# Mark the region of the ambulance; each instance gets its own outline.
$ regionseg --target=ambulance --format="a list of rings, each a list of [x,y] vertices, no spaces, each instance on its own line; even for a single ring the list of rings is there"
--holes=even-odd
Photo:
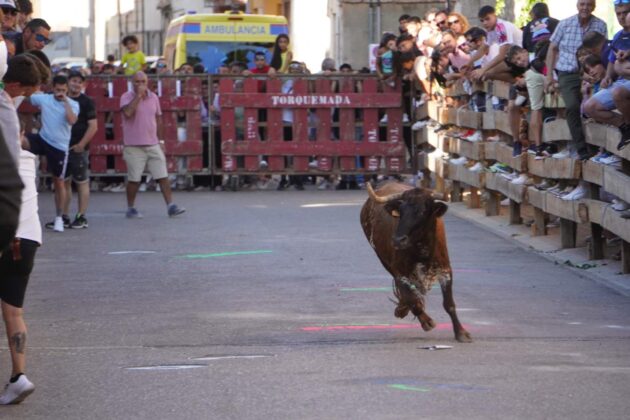
[[[185,62],[193,64],[202,63],[205,67],[208,73],[219,73],[219,68],[235,61],[244,62],[248,68],[253,67],[254,55],[257,51],[263,51],[266,55],[269,63],[276,37],[281,34],[288,34],[288,25],[285,16],[261,15],[254,15],[241,13],[227,12],[223,14],[187,14],[172,20],[168,27],[164,49],[164,56],[170,70],[178,69]]]

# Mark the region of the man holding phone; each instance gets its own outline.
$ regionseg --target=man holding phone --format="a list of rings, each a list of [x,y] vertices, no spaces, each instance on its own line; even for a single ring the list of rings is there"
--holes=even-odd
[[[40,108],[42,126],[38,134],[28,134],[28,148],[33,154],[46,156],[48,172],[52,174],[55,191],[56,216],[52,227],[55,232],[63,232],[65,227],[69,227],[70,221],[66,214],[66,221],[62,218],[64,205],[66,198],[65,176],[72,125],[77,121],[79,110],[79,104],[67,96],[68,90],[68,82],[65,76],[55,76],[52,81],[53,87],[52,94],[35,94],[30,97],[31,104]]]

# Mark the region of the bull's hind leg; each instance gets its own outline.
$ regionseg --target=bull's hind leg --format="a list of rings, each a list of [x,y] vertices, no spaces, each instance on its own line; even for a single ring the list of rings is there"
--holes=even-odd
[[[440,276],[440,281],[443,297],[443,306],[445,310],[451,318],[453,326],[456,341],[468,343],[473,341],[471,336],[462,325],[459,320],[456,311],[456,307],[453,296],[452,289],[452,277],[451,273],[446,275]]]

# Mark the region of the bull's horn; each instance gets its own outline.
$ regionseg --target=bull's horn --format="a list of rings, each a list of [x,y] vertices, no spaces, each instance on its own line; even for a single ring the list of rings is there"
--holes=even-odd
[[[399,198],[402,194],[403,193],[399,193],[391,194],[387,196],[378,196],[374,191],[370,183],[368,181],[367,186],[369,197],[378,203],[384,204],[390,200]]]
[[[439,200],[435,199],[434,202],[439,203],[441,203],[448,206],[448,202],[441,200]]]

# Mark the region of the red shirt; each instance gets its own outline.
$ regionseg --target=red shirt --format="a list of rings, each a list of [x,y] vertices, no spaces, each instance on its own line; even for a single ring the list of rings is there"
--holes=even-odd
[[[250,71],[254,74],[266,74],[270,71],[271,67],[267,65],[261,69],[257,67],[252,68]],[[258,91],[260,92],[264,92],[265,90],[265,82],[261,80],[261,81],[258,82]]]

